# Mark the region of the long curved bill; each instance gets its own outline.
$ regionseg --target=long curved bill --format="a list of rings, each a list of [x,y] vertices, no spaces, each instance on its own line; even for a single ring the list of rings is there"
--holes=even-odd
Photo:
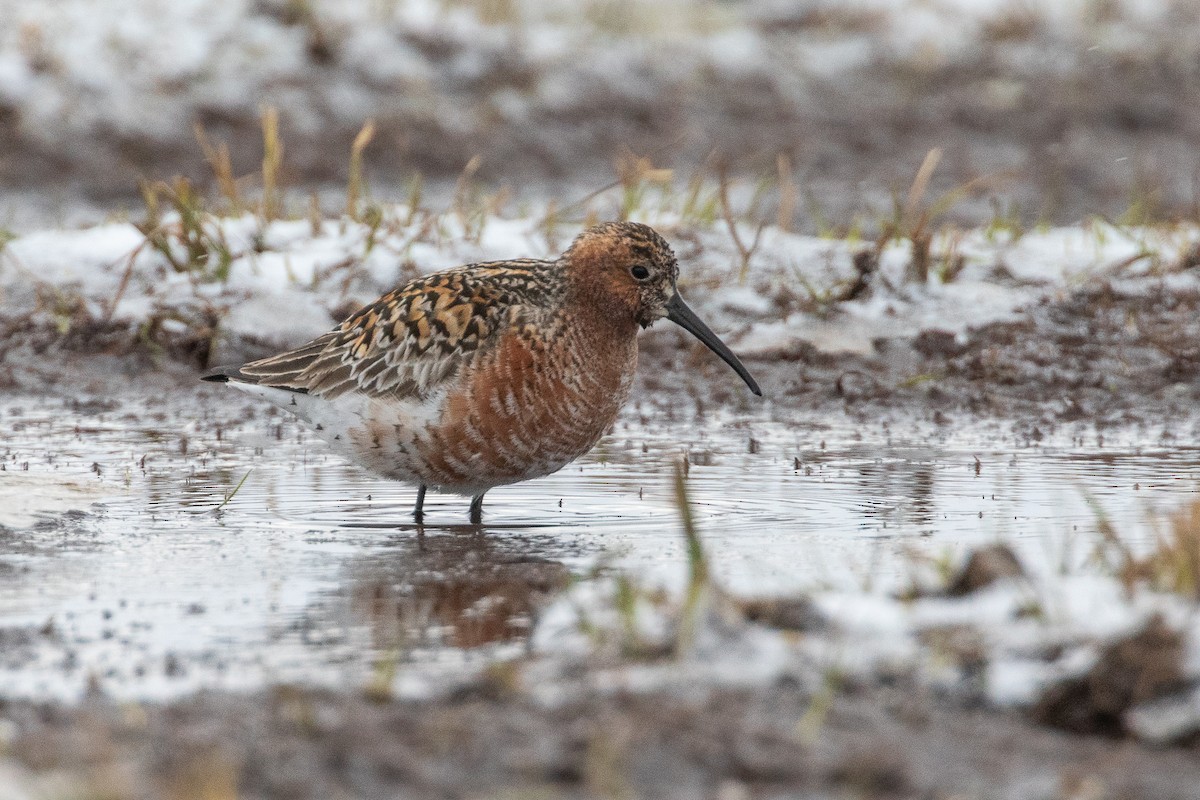
[[[676,292],[666,304],[667,318],[691,333],[735,370],[755,395],[762,396],[762,391],[747,369],[737,357],[720,339],[691,309]]]

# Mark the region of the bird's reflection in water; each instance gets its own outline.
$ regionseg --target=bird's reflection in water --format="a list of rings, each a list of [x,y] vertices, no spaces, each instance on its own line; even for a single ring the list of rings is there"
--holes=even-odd
[[[369,627],[371,645],[380,650],[452,647],[466,649],[520,641],[529,635],[538,610],[569,582],[569,569],[559,558],[570,556],[553,537],[468,526],[414,529],[392,534],[347,565],[347,580],[338,594],[346,593],[353,622]]]

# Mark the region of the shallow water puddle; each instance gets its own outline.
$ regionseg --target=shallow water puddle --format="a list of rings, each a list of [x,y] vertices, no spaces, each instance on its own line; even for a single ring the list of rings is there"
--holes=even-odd
[[[1200,450],[1166,445],[1158,430],[1061,430],[1035,443],[1014,438],[1009,423],[972,423],[958,428],[897,421],[861,426],[847,420],[714,418],[674,422],[632,414],[586,459],[547,479],[493,491],[487,498],[483,532],[466,525],[467,499],[430,495],[423,532],[409,521],[413,490],[368,476],[340,460],[289,419],[254,404],[223,405],[216,394],[71,407],[56,401],[9,399],[0,412],[0,694],[75,696],[92,680],[118,696],[158,697],[208,686],[255,688],[266,682],[296,681],[363,687],[384,664],[426,674],[483,663],[498,652],[520,652],[540,600],[598,563],[614,563],[667,586],[681,581],[683,553],[670,486],[671,467],[686,453],[690,493],[712,561],[723,581],[740,592],[770,594],[827,585],[882,588],[903,585],[912,573],[915,554],[938,555],[1001,539],[1014,542],[1032,567],[1076,569],[1097,544],[1091,496],[1131,541],[1152,537],[1157,519],[1193,497],[1200,474]]]

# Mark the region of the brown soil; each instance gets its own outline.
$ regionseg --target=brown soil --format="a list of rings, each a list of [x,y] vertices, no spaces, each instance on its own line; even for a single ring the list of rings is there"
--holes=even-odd
[[[1185,686],[1184,661],[1185,641],[1179,633],[1170,629],[1160,617],[1153,617],[1143,630],[1109,645],[1100,656],[1095,665],[1084,675],[1066,680],[1047,689],[1031,712],[1033,719],[1069,731],[1118,735],[1124,732],[1123,714],[1135,705],[1166,695]]]
[[[878,340],[873,354],[826,353],[804,344],[746,361],[773,407],[780,411],[839,407],[864,418],[893,411],[922,414],[940,424],[952,424],[955,415],[1003,417],[1020,421],[1026,436],[1034,440],[1060,424],[1086,422],[1100,426],[1135,422],[1166,423],[1164,437],[1183,435],[1168,423],[1189,418],[1200,397],[1200,293],[1152,286],[1130,293],[1104,283],[1026,308],[1018,320],[989,324],[969,331],[964,344],[941,330],[918,331],[913,338]],[[163,330],[150,342],[137,331],[99,322],[94,329],[81,322],[65,338],[52,328],[13,322],[0,343],[0,386],[13,390],[105,394],[135,378],[140,383],[189,387],[205,364],[207,349],[190,327],[175,337]],[[709,409],[753,410],[761,404],[728,368],[689,335],[661,325],[641,337],[641,363],[634,401],[654,405],[669,415],[680,411],[682,400],[701,413]],[[248,358],[266,354],[272,348],[249,340],[234,347]]]
[[[75,775],[98,796],[117,798],[324,798],[610,797],[973,798],[1106,797],[1145,800],[1189,800],[1200,783],[1200,748],[1153,751],[1123,741],[1061,733],[1032,725],[1016,716],[965,709],[929,697],[911,688],[844,688],[819,712],[821,700],[788,683],[753,692],[680,687],[677,692],[631,695],[582,692],[561,707],[545,708],[502,682],[484,682],[445,700],[424,702],[373,702],[357,696],[282,688],[248,698],[207,694],[166,706],[125,706],[94,698],[75,709],[18,702],[0,703],[0,715],[16,724],[17,734],[9,750],[27,780],[54,771]]]
[[[914,338],[879,340],[871,356],[825,353],[805,344],[748,362],[775,409],[812,409],[837,405],[865,418],[900,410],[923,414],[939,424],[952,424],[955,415],[1004,417],[1019,420],[1026,436],[1034,439],[1064,423],[1088,422],[1098,425],[1137,422],[1167,422],[1189,418],[1200,396],[1200,294],[1155,287],[1131,294],[1103,284],[1027,308],[1018,320],[994,323],[969,331],[964,345],[942,331],[920,331]],[[701,410],[720,407],[751,408],[756,402],[726,367],[685,335],[669,330],[646,337],[640,377],[642,401],[678,408],[676,391],[683,390]],[[1163,435],[1183,435],[1168,426]]]

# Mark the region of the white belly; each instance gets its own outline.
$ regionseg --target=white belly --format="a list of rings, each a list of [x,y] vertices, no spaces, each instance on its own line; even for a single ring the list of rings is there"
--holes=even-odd
[[[423,400],[412,398],[401,400],[374,398],[355,393],[344,394],[331,400],[310,395],[234,381],[230,384],[252,396],[261,397],[294,414],[340,455],[370,470],[395,480],[418,485],[427,482],[422,476],[424,472],[417,445],[439,418],[445,401],[445,392],[438,392]]]

